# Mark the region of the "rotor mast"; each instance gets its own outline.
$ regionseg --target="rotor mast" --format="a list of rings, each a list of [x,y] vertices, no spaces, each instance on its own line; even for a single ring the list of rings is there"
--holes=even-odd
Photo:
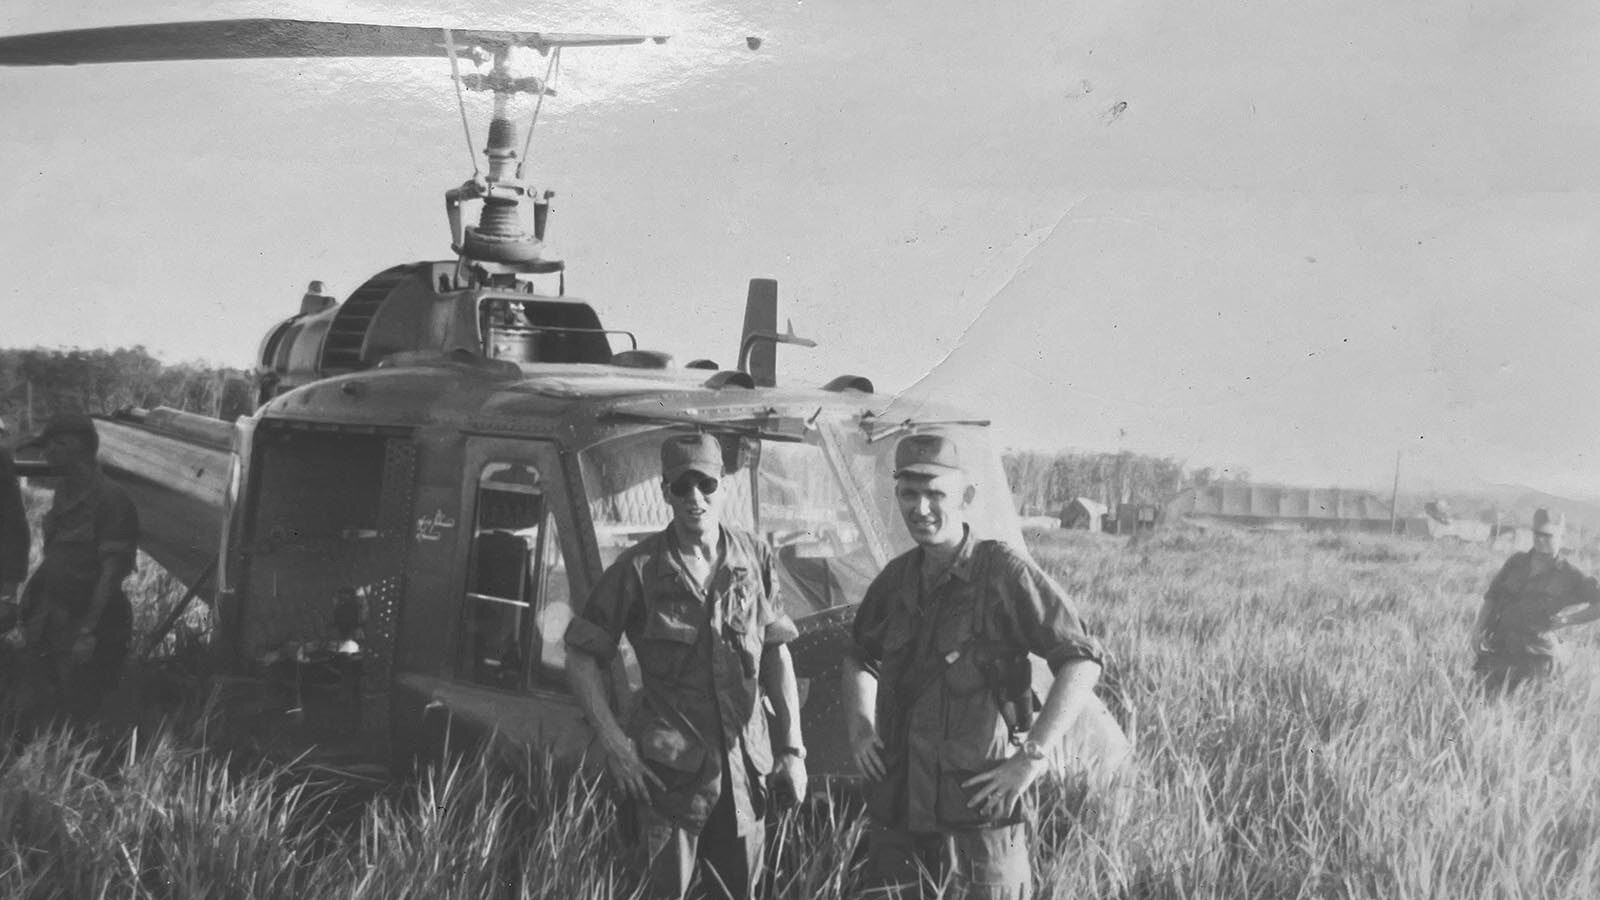
[[[534,188],[520,177],[517,123],[512,119],[511,102],[515,95],[525,93],[540,95],[554,93],[537,77],[514,78],[509,65],[510,44],[493,46],[490,72],[456,75],[460,87],[472,92],[493,92],[493,110],[483,152],[488,161],[488,173],[475,173],[472,179],[446,192],[446,209],[450,224],[453,251],[459,255],[463,274],[470,271],[478,280],[496,282],[514,279],[516,273],[546,273],[563,271],[562,262],[542,259],[543,237],[552,191],[537,197]],[[463,223],[462,204],[473,201],[482,201],[476,226]],[[521,213],[523,201],[531,201],[534,211],[533,231],[529,233]]]

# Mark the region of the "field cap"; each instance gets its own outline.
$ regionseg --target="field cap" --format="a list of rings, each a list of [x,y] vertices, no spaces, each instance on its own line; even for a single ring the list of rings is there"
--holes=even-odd
[[[1565,515],[1558,513],[1552,515],[1546,508],[1538,508],[1534,514],[1532,522],[1532,529],[1534,533],[1559,534],[1565,529]]]
[[[94,422],[90,417],[81,413],[59,413],[52,416],[38,434],[21,445],[24,450],[41,446],[50,439],[59,435],[77,435],[86,439],[92,449],[98,449],[98,436]]]
[[[672,482],[685,472],[694,471],[711,478],[720,478],[724,473],[722,448],[718,440],[712,435],[703,433],[690,435],[674,435],[661,444],[661,457],[663,477],[666,481]]]
[[[938,434],[923,434],[904,437],[896,446],[894,478],[899,478],[907,475],[936,476],[962,470],[956,444],[948,438]]]

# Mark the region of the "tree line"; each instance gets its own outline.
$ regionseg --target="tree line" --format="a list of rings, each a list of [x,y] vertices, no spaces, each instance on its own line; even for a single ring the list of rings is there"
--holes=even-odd
[[[40,427],[51,414],[70,411],[104,415],[123,408],[166,406],[231,420],[254,409],[250,377],[247,371],[195,362],[165,363],[140,346],[112,349],[0,348],[0,416],[13,431],[30,431]]]
[[[196,362],[165,363],[141,346],[114,349],[0,348],[0,417],[16,432],[33,431],[55,412],[69,411],[105,414],[124,408],[166,406],[230,420],[253,411],[253,389],[248,371]],[[1009,485],[1023,515],[1056,515],[1076,497],[1086,497],[1114,509],[1121,503],[1163,503],[1182,490],[1220,480],[1247,481],[1246,472],[1220,475],[1208,467],[1189,471],[1178,460],[1129,452],[1031,451],[1007,450],[1002,458]]]
[[[1222,481],[1248,483],[1248,472],[1229,470],[1219,473],[1211,467],[1188,470],[1179,460],[1124,451],[1110,452],[1066,451],[1050,452],[1006,450],[1002,459],[1008,482],[1022,515],[1058,515],[1074,498],[1085,497],[1114,510],[1123,503],[1163,505],[1181,491]]]

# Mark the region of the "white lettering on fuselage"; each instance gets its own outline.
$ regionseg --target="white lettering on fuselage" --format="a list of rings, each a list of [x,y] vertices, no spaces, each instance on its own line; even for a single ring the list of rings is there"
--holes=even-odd
[[[448,517],[441,508],[430,515],[417,518],[415,537],[418,542],[433,542],[441,540],[443,531],[455,528],[457,523],[454,519]]]

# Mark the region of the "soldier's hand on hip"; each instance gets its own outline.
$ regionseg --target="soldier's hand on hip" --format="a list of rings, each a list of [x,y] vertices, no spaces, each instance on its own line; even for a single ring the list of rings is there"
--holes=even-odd
[[[859,723],[850,729],[850,745],[851,755],[859,771],[873,781],[884,779],[886,773],[886,768],[882,758],[883,745],[874,727],[869,723]]]
[[[1017,804],[1026,790],[1044,770],[1047,763],[1019,754],[1006,760],[997,767],[977,775],[962,783],[962,787],[976,792],[968,804],[969,808],[993,815],[1002,815]]]
[[[629,738],[606,747],[608,767],[611,773],[627,796],[644,803],[650,803],[650,785],[664,791],[664,784],[644,763],[638,752],[636,744]]]

